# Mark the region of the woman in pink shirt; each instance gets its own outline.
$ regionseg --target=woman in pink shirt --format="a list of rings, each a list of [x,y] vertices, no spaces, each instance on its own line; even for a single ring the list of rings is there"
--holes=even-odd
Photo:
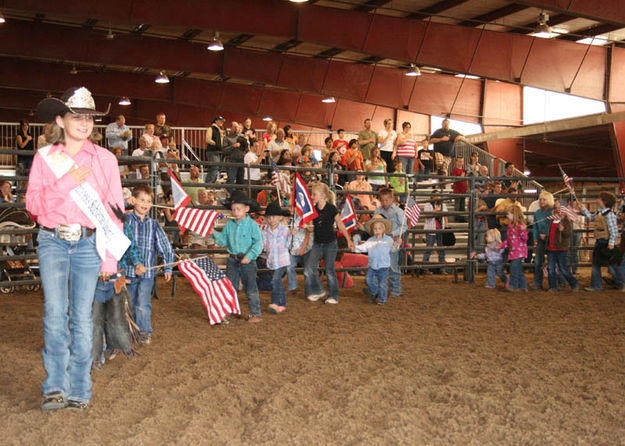
[[[47,98],[39,103],[37,109],[40,120],[49,123],[48,140],[52,144],[39,149],[33,160],[26,196],[26,208],[39,223],[38,246],[39,267],[44,295],[44,309],[43,324],[44,346],[42,353],[46,376],[42,386],[43,399],[41,410],[52,410],[65,408],[86,409],[91,397],[92,304],[99,275],[104,281],[117,271],[117,261],[107,250],[105,260],[100,259],[96,246],[95,224],[79,207],[70,192],[82,184],[87,183],[81,190],[94,190],[115,226],[121,229],[122,224],[115,216],[112,208],[123,209],[123,198],[117,160],[112,153],[94,144],[89,139],[94,127],[93,116],[104,114],[97,111],[91,94],[85,87],[68,89],[60,98]],[[93,205],[98,201],[85,200],[90,209],[96,209]]]

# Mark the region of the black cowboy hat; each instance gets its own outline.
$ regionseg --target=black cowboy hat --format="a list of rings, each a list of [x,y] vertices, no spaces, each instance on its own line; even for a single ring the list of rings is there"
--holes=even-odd
[[[249,198],[246,194],[240,191],[235,190],[231,194],[229,198],[223,202],[224,206],[230,209],[232,205],[237,203],[246,205],[250,207],[250,212],[257,212],[261,209],[257,201]]]
[[[290,216],[290,214],[287,209],[282,209],[278,203],[276,202],[272,202],[267,205],[267,206],[265,210],[265,216],[277,215],[280,216]]]
[[[91,93],[86,87],[73,87],[66,90],[60,98],[54,98],[52,97],[44,99],[37,104],[37,113],[40,120],[44,122],[51,122],[55,119],[57,115],[62,116],[68,112],[76,114],[81,114],[99,116],[108,114],[110,108],[110,104],[105,112],[95,110],[95,103]]]

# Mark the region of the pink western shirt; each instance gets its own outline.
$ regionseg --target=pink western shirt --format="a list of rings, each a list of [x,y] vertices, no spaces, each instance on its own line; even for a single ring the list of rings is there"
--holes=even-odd
[[[55,228],[63,224],[76,224],[93,229],[94,225],[70,197],[69,193],[78,185],[68,172],[58,180],[40,153],[35,153],[30,173],[26,195],[26,209],[33,215],[40,226]],[[109,214],[121,230],[122,224],[114,215],[110,208],[109,204],[115,204],[123,211],[124,205],[121,183],[116,157],[107,150],[87,141],[83,145],[82,150],[72,157],[65,150],[65,146],[59,143],[51,148],[50,153],[61,151],[71,157],[77,166],[86,166],[91,168],[91,173],[86,181],[93,186],[98,193]],[[117,260],[107,251],[106,258],[103,262],[101,270],[105,272],[115,272],[117,268]]]

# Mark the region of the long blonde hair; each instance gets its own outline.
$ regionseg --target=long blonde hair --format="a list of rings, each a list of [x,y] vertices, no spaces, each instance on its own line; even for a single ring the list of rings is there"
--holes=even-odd
[[[315,183],[311,188],[311,192],[316,191],[320,192],[324,194],[326,198],[326,201],[333,205],[335,205],[335,195],[330,189],[327,184],[323,183]]]
[[[502,240],[501,239],[501,234],[499,230],[495,228],[486,231],[485,236],[487,240],[490,235],[494,241],[499,244],[501,244]]]
[[[525,217],[522,210],[519,206],[510,206],[507,210],[507,212],[509,212],[513,214],[513,221],[509,223],[516,225],[520,225],[525,224]]]

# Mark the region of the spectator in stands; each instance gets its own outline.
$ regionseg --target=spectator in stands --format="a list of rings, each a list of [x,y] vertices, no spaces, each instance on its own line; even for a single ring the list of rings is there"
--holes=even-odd
[[[510,279],[505,291],[513,292],[520,290],[527,291],[527,283],[524,275],[522,262],[528,255],[528,250],[527,246],[528,234],[523,211],[519,206],[508,206],[506,217],[509,223],[507,226],[507,235],[506,240],[498,247],[508,247],[508,253],[507,258],[511,261],[510,270]]]
[[[206,152],[202,160],[210,163],[207,171],[206,180],[207,183],[216,183],[219,176],[220,168],[221,167],[215,164],[220,162],[223,144],[223,126],[225,119],[220,115],[213,119],[211,126],[207,129],[205,137],[206,147]]]
[[[198,193],[200,189],[203,189],[203,186],[190,186],[186,185],[182,186],[191,198],[194,203],[198,204]],[[197,165],[191,165],[189,169],[189,178],[188,182],[193,183],[201,183],[200,178],[200,173],[199,169]]]
[[[292,128],[289,124],[283,127],[284,133],[284,139],[289,145],[291,153],[292,152],[297,142],[297,137],[296,137]]]
[[[364,175],[356,175],[356,179],[347,184],[347,191],[361,192],[367,192],[372,193],[373,191],[371,184],[367,181],[367,177]],[[372,210],[372,194],[355,194],[352,192],[352,197],[359,199],[365,209]]]
[[[392,119],[388,118],[383,121],[385,128],[378,133],[378,141],[381,155],[386,164],[389,173],[393,173],[394,171],[392,160],[397,138],[397,134],[392,127],[393,123]]]
[[[488,166],[482,164],[479,169],[479,175],[474,182],[474,186],[477,192],[482,193],[486,193],[487,184],[490,180]]]
[[[145,131],[139,140],[139,146],[143,151],[148,150],[155,152],[162,150],[162,145],[160,139],[154,135],[154,124],[145,124]],[[134,157],[134,151],[133,154]]]
[[[397,137],[397,143],[392,156],[394,158],[396,157],[400,159],[402,163],[402,170],[408,174],[414,173],[414,163],[416,156],[416,142],[411,130],[411,124],[405,121],[402,125],[402,132]]]
[[[47,133],[50,126],[47,122],[43,127],[42,131],[37,140],[37,149],[41,148],[49,144],[49,142],[47,138]]]
[[[292,156],[293,154],[294,159],[295,159],[301,154],[301,150],[304,145],[305,145],[306,141],[306,137],[304,134],[300,134],[297,139],[297,143],[293,149]]]
[[[456,142],[465,140],[464,136],[458,132],[450,128],[450,122],[447,118],[442,121],[442,127],[434,132],[431,136],[430,141],[434,146],[434,152],[440,153],[444,158],[450,159],[455,156],[455,151],[454,147]]]
[[[389,185],[394,191],[397,195],[402,203],[405,202],[405,198],[408,191],[408,179],[404,176],[393,176],[388,179]],[[396,158],[392,161],[394,165],[394,174],[404,174],[401,161],[399,158]]]
[[[480,177],[480,170],[481,166],[479,163],[479,154],[476,152],[472,152],[470,156],[468,164],[466,164],[466,176]]]
[[[490,212],[495,212],[496,203],[500,198],[496,196],[502,194],[502,183],[498,181],[492,182],[492,188],[489,193],[487,197],[484,197],[484,200],[488,208],[487,211]],[[488,229],[500,229],[501,225],[500,227],[498,216],[494,215],[488,215],[487,220]]]
[[[180,161],[180,155],[175,143],[176,142],[170,141],[168,146],[168,150],[166,156],[166,160],[175,160]],[[172,170],[179,179],[179,165],[176,163],[167,162],[167,167]]]
[[[278,158],[278,160],[276,164],[279,166],[293,166],[293,157],[292,152],[287,149],[283,149],[280,154]]]
[[[371,149],[370,155],[370,159],[365,162],[365,168],[367,172],[379,172],[383,174],[386,172],[386,164],[384,160],[381,155],[380,149],[376,146]],[[369,176],[368,180],[371,185],[374,192],[378,190],[379,187],[388,187],[388,179],[386,175],[374,176]]]
[[[507,179],[502,180],[503,189],[504,193],[510,193],[511,188],[518,189],[520,186],[520,181],[512,179],[517,177],[515,177],[515,166],[513,162],[505,162],[505,171],[504,176]]]
[[[487,217],[483,215],[476,215],[474,222],[474,247],[481,249],[484,244],[485,236],[487,229]],[[485,212],[489,211],[485,200],[481,198],[478,198],[475,213]]]
[[[142,164],[139,170],[140,171],[140,175],[139,179],[144,180],[149,180],[150,178],[150,169],[148,165],[146,164],[143,165]]]
[[[364,171],[364,160],[362,154],[359,149],[358,145],[358,141],[356,139],[352,139],[349,143],[347,152],[346,153],[344,159],[347,171],[351,171],[360,172]],[[347,178],[350,182],[353,178],[353,176]]]
[[[544,277],[543,270],[549,234],[552,220],[547,219],[553,214],[554,200],[553,195],[547,191],[542,191],[539,196],[539,208],[534,212],[533,231],[533,241],[535,246],[534,255],[534,283],[529,285],[531,289],[543,289],[543,281]]]
[[[274,161],[277,162],[279,158],[281,152],[286,149],[290,151],[291,147],[289,143],[285,140],[285,134],[283,129],[278,129],[276,132],[275,138],[267,144],[267,150]]]
[[[258,141],[255,131],[252,126],[252,122],[251,118],[247,117],[243,123],[243,128],[242,132],[243,136],[247,139],[249,146],[253,147]]]
[[[25,151],[29,151],[33,154],[24,155],[26,154],[17,154],[17,175],[27,175],[30,170],[32,164],[34,153],[34,144],[32,135],[30,131],[29,122],[26,120],[20,120],[16,138],[17,144],[17,150]]]
[[[256,166],[263,163],[263,162],[267,153],[261,150],[259,156],[258,152],[260,148],[258,146],[250,145],[243,161],[248,166]],[[246,167],[244,170],[244,180],[248,181],[248,174],[251,185],[261,185],[261,172],[259,168],[252,168]],[[251,198],[255,200],[259,192],[259,189],[251,189]]]
[[[2,180],[0,183],[0,202],[5,203],[12,202],[16,202],[16,197],[12,192],[12,185],[10,181],[6,180]]]
[[[614,282],[621,288],[623,284],[623,278],[618,267],[615,247],[618,236],[618,225],[616,216],[612,209],[616,202],[616,198],[612,193],[606,192],[601,192],[597,200],[598,211],[592,215],[582,204],[581,207],[582,214],[590,221],[594,221],[594,229],[595,245],[593,251],[592,262],[591,285],[584,290],[591,292],[603,289],[601,270],[601,266],[608,266],[608,270],[612,274]]]
[[[267,124],[266,128],[266,132],[262,134],[263,150],[267,149],[268,144],[276,138],[277,126],[273,121],[269,121]]]
[[[344,158],[348,148],[348,143],[346,139],[345,141],[344,129],[341,128],[337,130],[337,139],[333,141],[331,146],[331,150],[335,150],[339,153],[340,157],[340,161],[344,166]]]
[[[424,225],[424,230],[445,230],[448,226],[448,220],[446,216],[442,215],[434,215],[426,218]],[[431,196],[431,200],[424,205],[423,210],[426,213],[447,213],[448,211],[446,204],[441,201],[440,197],[436,192]],[[433,232],[426,234],[426,246],[431,247],[435,245],[439,247],[443,247],[442,233]],[[438,263],[445,265],[445,253],[444,249],[437,249],[438,257]],[[424,251],[423,258],[423,262],[425,263],[429,262],[432,250]],[[441,274],[447,275],[448,273],[444,266],[441,269]],[[431,274],[434,272],[430,269],[426,269],[426,274]]]
[[[359,148],[364,160],[368,160],[370,156],[370,152],[373,147],[377,146],[378,140],[378,136],[376,132],[371,130],[371,119],[367,117],[364,121],[364,129],[359,132],[358,139]]]
[[[120,164],[119,165],[119,172],[122,179],[125,179],[131,173],[128,165]],[[111,149],[111,152],[117,157],[123,156],[122,150],[124,150],[120,147],[115,147]]]
[[[461,177],[465,177],[467,174],[464,164],[464,159],[461,155],[455,159],[455,164],[449,176]],[[463,194],[467,193],[467,181],[456,181],[453,185],[453,194]],[[455,205],[455,211],[460,212],[464,212],[466,208],[466,197],[457,197],[454,199]],[[465,216],[458,215],[455,219],[456,222],[466,222],[467,220]]]
[[[325,146],[322,149],[320,158],[316,160],[318,161],[322,161],[321,160],[325,159],[332,150],[333,141],[331,136],[330,136],[326,138],[325,138],[324,142]],[[313,157],[314,155],[314,150],[313,152]]]
[[[341,172],[344,170],[343,166],[340,162],[340,155],[338,151],[333,151],[329,153],[324,169],[328,169],[332,168],[334,172]],[[344,175],[338,175],[338,181],[333,183],[343,186],[346,180]],[[329,184],[328,181],[329,181],[328,176],[324,173],[324,181]]]
[[[128,144],[132,137],[132,132],[125,124],[125,117],[121,114],[116,117],[115,121],[107,125],[105,132],[106,140],[107,138],[108,148],[111,150],[118,147],[122,149],[123,154],[128,154]]]
[[[430,150],[429,145],[427,139],[422,140],[422,148],[418,152],[417,156],[418,166],[418,173],[422,175],[429,175],[434,169],[434,151]]]
[[[297,158],[296,163],[298,165],[302,165],[305,163],[310,163],[310,166],[306,167],[316,167],[317,163],[316,159],[313,155],[313,150],[312,145],[306,143],[302,149],[301,155]]]
[[[241,133],[242,127],[238,123],[233,121],[227,135],[224,137],[223,144],[223,152],[226,162],[231,163],[243,163],[245,155],[248,151],[247,140]],[[227,184],[244,184],[244,178],[245,168],[241,166],[230,166],[226,168],[227,174]]]
[[[161,112],[156,115],[156,123],[155,127],[154,134],[161,139],[166,138],[168,144],[170,140],[173,140],[173,133],[170,126],[166,124],[166,114],[163,112]]]

